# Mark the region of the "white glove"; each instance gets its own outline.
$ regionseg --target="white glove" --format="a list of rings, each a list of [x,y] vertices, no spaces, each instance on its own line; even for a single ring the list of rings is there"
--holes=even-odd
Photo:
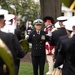
[[[25,35],[25,39],[26,41],[29,37],[29,35]]]

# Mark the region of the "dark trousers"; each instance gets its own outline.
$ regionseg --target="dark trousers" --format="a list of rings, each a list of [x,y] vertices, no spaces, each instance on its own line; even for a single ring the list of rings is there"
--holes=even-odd
[[[19,71],[20,63],[20,59],[17,59],[17,62],[15,68],[16,68],[15,72],[16,70],[16,75],[18,75]]]
[[[1,66],[0,67],[0,75],[4,75],[4,72]]]
[[[32,59],[33,71],[34,74],[32,75],[38,75],[38,68],[39,70],[40,75],[44,75],[44,71],[45,59],[47,57],[43,56],[32,56]]]

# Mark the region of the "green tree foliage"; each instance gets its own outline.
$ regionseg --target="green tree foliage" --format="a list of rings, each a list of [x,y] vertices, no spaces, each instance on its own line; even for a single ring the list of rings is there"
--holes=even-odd
[[[24,17],[28,16],[29,20],[34,20],[39,12],[39,4],[35,3],[34,0],[0,0],[0,5],[1,5],[3,9],[5,9],[9,11],[9,13],[16,13],[17,15],[21,15],[22,17],[26,16]],[[12,9],[10,6],[10,5],[14,5],[16,10]]]

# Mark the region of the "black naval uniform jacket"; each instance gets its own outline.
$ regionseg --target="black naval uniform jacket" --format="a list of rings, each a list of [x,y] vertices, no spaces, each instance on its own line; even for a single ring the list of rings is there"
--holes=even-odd
[[[61,44],[59,55],[60,53],[60,55],[57,59],[55,63],[55,68],[61,65],[61,61],[63,64],[62,75],[75,75],[75,35],[74,33],[73,37],[62,41]],[[60,56],[61,56],[61,57],[60,58]]]
[[[34,32],[33,30],[29,36],[29,37],[28,41],[32,43],[31,55],[32,57],[33,71],[33,75],[38,75],[38,66],[39,68],[40,72],[39,70],[40,75],[44,75],[44,68],[46,55],[45,48],[45,43],[48,39],[49,42],[50,38],[50,37],[46,35],[46,32],[42,31],[41,30],[39,35],[36,31],[36,29]]]
[[[24,52],[21,47],[17,38],[16,35],[15,35],[11,33],[7,33],[0,31],[0,37],[9,49],[12,53],[13,57],[15,61],[16,64],[16,58],[20,58],[24,57]]]
[[[57,42],[57,47],[55,53],[56,54],[55,57],[56,59],[58,55],[59,54],[61,42],[66,39],[68,39],[68,36],[66,35],[59,37],[58,44]]]
[[[50,40],[50,37],[46,35],[46,32],[42,31],[41,30],[40,34],[41,35],[37,34],[36,30],[32,32],[29,36],[29,37],[28,41],[32,43],[32,48],[31,55],[34,56],[45,56],[46,55],[45,50],[45,42],[48,40]]]
[[[17,38],[16,35],[15,35],[11,33],[7,33],[0,31],[0,40],[1,38],[3,42],[4,42],[11,52],[12,53],[15,65],[15,69],[16,67],[18,62],[17,63],[17,58],[21,58],[24,57],[24,52],[21,47]],[[1,62],[0,63],[3,63],[4,64],[0,59]],[[3,75],[2,72],[0,75]],[[16,71],[17,69],[14,70]],[[0,68],[2,68],[1,66]],[[7,75],[9,75],[8,73]],[[16,73],[16,75],[17,75],[17,74]]]
[[[57,56],[56,52],[57,44],[59,40],[59,37],[66,35],[67,35],[66,29],[64,28],[59,28],[59,29],[53,32],[52,31],[52,35],[50,43],[52,46],[55,46],[55,50],[54,57],[56,60],[56,54]]]
[[[21,36],[22,31],[18,28],[16,29],[15,30],[15,34],[20,42],[21,38],[22,40],[22,34]]]
[[[64,28],[58,28],[60,29],[53,31],[55,32],[52,32],[51,45],[52,45],[56,46],[58,42],[59,38],[60,37],[66,35],[67,35],[66,29]]]
[[[2,40],[6,45],[12,53],[14,58],[19,57],[17,58],[21,58],[25,55],[20,53],[23,53],[23,51],[17,38],[16,35],[15,35],[11,33],[7,33],[0,31],[0,37]]]

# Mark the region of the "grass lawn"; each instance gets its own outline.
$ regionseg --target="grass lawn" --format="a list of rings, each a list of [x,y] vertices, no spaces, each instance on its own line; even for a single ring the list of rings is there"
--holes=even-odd
[[[21,62],[20,66],[19,75],[33,75],[32,63],[28,62]],[[48,70],[48,66],[46,62],[45,67],[45,75]]]

